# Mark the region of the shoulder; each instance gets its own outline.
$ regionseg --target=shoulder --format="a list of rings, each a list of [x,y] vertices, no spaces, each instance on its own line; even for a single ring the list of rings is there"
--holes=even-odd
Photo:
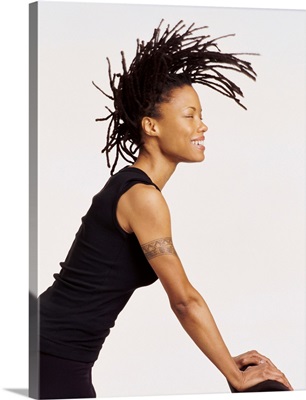
[[[158,238],[171,236],[170,231],[170,213],[166,202],[161,192],[151,185],[141,184],[136,184],[122,196],[118,205],[118,215],[124,223],[128,232],[134,232],[138,238],[140,243],[145,243]]]
[[[156,186],[145,184],[140,183],[135,185],[127,191],[126,195],[126,199],[133,207],[138,209],[139,212],[142,209],[149,210],[153,208],[154,209],[157,207],[168,208],[167,204],[161,192],[154,187]]]
[[[132,187],[126,194],[122,199],[131,221],[135,221],[144,220],[148,223],[154,223],[165,220],[170,219],[170,212],[166,201],[161,192],[151,185],[141,184],[137,184]]]

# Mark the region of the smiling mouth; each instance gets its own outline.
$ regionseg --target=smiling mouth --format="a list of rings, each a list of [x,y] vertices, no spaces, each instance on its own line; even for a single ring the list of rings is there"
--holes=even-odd
[[[200,139],[196,140],[192,140],[191,143],[195,146],[200,149],[203,149],[204,147],[204,139]]]
[[[204,141],[205,140],[192,140],[191,143],[195,145],[201,145],[199,144],[203,145]]]

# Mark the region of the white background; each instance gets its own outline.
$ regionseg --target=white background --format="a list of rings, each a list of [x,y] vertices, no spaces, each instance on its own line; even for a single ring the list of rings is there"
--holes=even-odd
[[[221,45],[259,52],[263,55],[253,63],[261,77],[256,84],[243,81],[241,85],[246,95],[245,102],[250,110],[246,113],[234,104],[201,90],[201,98],[210,100],[203,104],[207,117],[207,159],[203,165],[180,167],[165,192],[172,210],[175,243],[192,281],[208,301],[231,351],[236,353],[250,347],[256,347],[271,356],[298,389],[305,388],[305,308],[304,217],[305,99],[305,30],[297,35],[299,27],[273,11],[259,12],[265,17],[258,23],[252,17],[249,21],[212,18],[212,36],[236,31],[237,37]],[[1,38],[11,37],[6,44],[5,71],[1,74],[7,89],[3,95],[5,110],[2,117],[5,127],[1,130],[4,140],[1,170],[3,175],[2,216],[6,222],[3,229],[4,275],[2,295],[3,317],[2,388],[27,388],[27,59],[27,4],[14,2],[14,10],[7,6],[6,19],[9,23]],[[155,395],[154,389],[167,393],[182,393],[223,391],[224,379],[208,363],[180,329],[167,307],[167,300],[157,284],[136,295],[122,315],[97,366],[97,372],[106,378],[107,395],[146,394],[133,391],[136,383]],[[76,224],[105,171],[103,156],[97,151],[103,138],[103,128],[92,121],[102,110],[98,103],[103,101],[88,83],[93,79],[100,84],[104,65],[104,52],[97,47],[81,63],[89,75],[72,73],[60,82],[69,85],[69,91],[61,90],[60,102],[65,93],[72,101],[70,115],[50,115],[45,127],[58,134],[55,124],[66,116],[65,135],[60,136],[61,142],[49,141],[53,148],[41,148],[46,162],[41,183],[53,182],[58,187],[59,172],[54,169],[57,150],[66,156],[65,163],[74,163],[72,169],[66,168],[67,175],[82,171],[74,177],[75,186],[71,188],[61,186],[61,199],[52,189],[52,207],[62,207],[61,227],[53,220],[52,227],[58,235],[52,254],[57,265],[66,251],[64,240],[70,240],[63,230],[66,225],[73,235]],[[62,140],[75,122],[85,135],[72,134],[70,144]],[[130,46],[141,28],[140,24],[124,36]],[[78,209],[70,209],[70,195],[78,195]],[[265,60],[274,61],[282,53],[272,71],[266,71]],[[41,228],[50,226],[47,214],[41,214]],[[3,389],[3,398],[13,398],[16,394]],[[41,211],[48,204],[42,190]],[[122,387],[112,379],[122,373]],[[150,33],[156,22],[153,18],[146,27]],[[82,94],[88,91],[84,99],[75,85],[84,85]],[[266,18],[267,13],[274,16],[270,24]],[[130,372],[138,365],[134,380]],[[82,192],[75,178],[83,182]],[[282,31],[274,32],[281,21]],[[151,313],[143,313],[142,303]],[[72,222],[64,225],[63,216]],[[41,259],[45,260],[46,251],[42,250]],[[294,64],[295,74],[288,73]],[[50,260],[50,269],[54,270],[54,262]],[[128,335],[123,344],[121,334]],[[158,332],[147,340],[157,327]],[[80,76],[88,81],[79,82]],[[200,5],[213,5],[202,1]],[[188,199],[184,191],[188,186]],[[275,5],[265,2],[265,7]],[[300,50],[294,47],[301,43]]]

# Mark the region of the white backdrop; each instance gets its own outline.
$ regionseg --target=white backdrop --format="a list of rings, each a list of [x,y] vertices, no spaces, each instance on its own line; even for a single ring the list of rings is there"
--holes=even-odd
[[[16,0],[12,2],[1,2],[0,29],[2,40],[1,45],[2,59],[0,80],[1,82],[2,112],[0,121],[2,145],[2,151],[0,159],[2,195],[1,199],[1,241],[2,245],[1,253],[3,285],[0,292],[2,308],[1,313],[1,354],[2,366],[0,378],[0,389],[1,397],[7,399],[20,399],[20,393],[26,396],[28,384],[28,174],[28,49],[28,2],[24,0]],[[221,7],[239,7],[268,9],[277,7],[284,9],[300,9],[305,11],[305,0],[233,0],[229,1],[219,0],[155,0],[154,4],[181,4]],[[230,398],[232,394],[207,394],[203,395],[171,396],[175,399],[205,398],[224,399]],[[241,395],[242,398],[279,399],[280,393],[260,393],[262,394]],[[305,391],[296,391],[289,393],[283,394],[283,398],[301,400],[305,395]],[[137,0],[120,0],[121,3],[137,3]],[[306,358],[302,348],[300,354],[296,358]],[[141,0],[140,3],[149,3],[153,0]],[[116,3],[116,0],[108,0],[108,3]],[[303,36],[296,39],[303,42]]]
[[[228,99],[205,88],[197,88],[202,101],[204,121],[209,127],[206,137],[206,159],[204,163],[192,165],[180,165],[163,192],[172,212],[174,242],[190,279],[209,304],[232,355],[255,348],[270,357],[286,374],[296,389],[305,389],[305,108],[305,78],[306,56],[305,11],[172,6],[108,5],[104,4],[40,2],[39,10],[39,292],[45,290],[53,281],[52,274],[60,269],[58,263],[64,259],[93,195],[103,186],[109,175],[101,150],[105,141],[106,124],[94,122],[95,118],[105,115],[106,98],[92,86],[91,80],[108,91],[106,55],[111,58],[113,71],[120,71],[120,51],[124,49],[128,62],[134,56],[137,37],[148,40],[162,17],[172,25],[182,18],[187,24],[208,25],[212,37],[235,33],[236,37],[219,40],[220,49],[237,52],[259,52],[260,56],[248,57],[259,75],[256,83],[240,76],[234,77],[245,93],[246,112]],[[152,286],[136,292],[120,316],[95,365],[93,378],[98,397],[227,392],[228,388],[223,377],[198,350],[181,328],[170,310],[165,293],[158,282]]]

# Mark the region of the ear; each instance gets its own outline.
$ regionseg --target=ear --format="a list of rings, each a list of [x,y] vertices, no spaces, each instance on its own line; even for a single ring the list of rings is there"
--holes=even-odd
[[[148,117],[143,117],[141,122],[142,128],[144,134],[150,136],[158,136],[158,127],[157,122],[154,118]]]

